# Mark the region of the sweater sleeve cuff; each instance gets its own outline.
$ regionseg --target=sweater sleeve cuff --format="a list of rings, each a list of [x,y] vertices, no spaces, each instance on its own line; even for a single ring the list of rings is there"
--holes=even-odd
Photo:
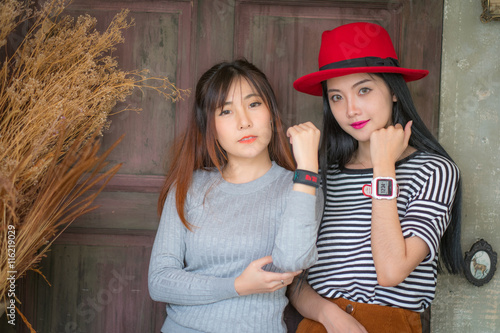
[[[215,290],[219,291],[217,293],[219,294],[221,299],[226,299],[236,297],[240,296],[239,295],[235,289],[235,277],[230,277],[232,278],[226,278],[216,279],[214,282],[214,290]]]

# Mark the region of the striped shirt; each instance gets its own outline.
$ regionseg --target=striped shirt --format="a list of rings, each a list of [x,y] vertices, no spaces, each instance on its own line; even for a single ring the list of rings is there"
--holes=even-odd
[[[396,163],[396,177],[400,191],[397,201],[398,211],[404,238],[418,236],[427,243],[430,253],[403,282],[394,287],[383,287],[377,284],[377,278],[371,248],[371,199],[362,194],[362,186],[370,183],[373,177],[373,169],[358,170],[330,168],[327,174],[327,196],[324,215],[319,231],[317,244],[319,257],[317,263],[310,269],[308,280],[310,284],[320,295],[330,298],[342,297],[357,302],[390,306],[421,312],[428,307],[434,298],[437,276],[437,253],[440,240],[450,221],[452,205],[459,179],[459,171],[456,165],[442,156],[423,152],[417,152]]]

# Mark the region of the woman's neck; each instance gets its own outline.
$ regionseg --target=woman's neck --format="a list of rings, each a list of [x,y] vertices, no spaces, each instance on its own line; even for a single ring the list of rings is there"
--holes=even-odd
[[[358,148],[353,154],[349,161],[346,165],[347,168],[354,169],[369,169],[373,167],[371,160],[370,147],[369,143],[359,143]]]
[[[248,160],[230,160],[227,164],[222,171],[223,178],[228,182],[238,184],[247,183],[259,178],[269,171],[272,166],[272,162],[269,157],[265,158]]]
[[[359,145],[357,150],[353,154],[349,162],[345,166],[346,168],[353,169],[369,169],[373,168],[371,160],[370,148],[369,143],[365,145]],[[415,147],[408,146],[398,159],[398,161],[403,159],[407,157],[416,151]]]

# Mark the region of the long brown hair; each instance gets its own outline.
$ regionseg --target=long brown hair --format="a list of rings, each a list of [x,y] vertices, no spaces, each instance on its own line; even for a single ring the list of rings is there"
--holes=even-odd
[[[268,147],[270,158],[282,167],[291,170],[295,170],[295,165],[283,126],[274,92],[265,74],[245,59],[241,59],[231,62],[223,62],[215,65],[203,74],[197,83],[195,95],[195,102],[184,133],[174,141],[171,164],[164,184],[161,191],[158,202],[158,214],[161,215],[165,201],[170,190],[175,186],[176,210],[183,224],[190,230],[192,225],[186,220],[184,207],[188,190],[191,184],[193,172],[200,169],[206,170],[216,168],[221,172],[227,162],[224,151],[217,142],[215,124],[215,110],[223,106],[232,83],[237,79],[246,79],[249,83],[263,99],[270,111],[272,119],[272,124],[274,131]]]

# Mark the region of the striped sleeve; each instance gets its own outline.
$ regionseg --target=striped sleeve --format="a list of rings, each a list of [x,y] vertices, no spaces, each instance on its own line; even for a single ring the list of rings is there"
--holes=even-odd
[[[403,232],[403,236],[406,238],[417,236],[426,242],[430,250],[430,254],[425,258],[424,262],[432,261],[437,254],[440,240],[449,224],[453,202],[457,188],[459,179],[459,171],[456,165],[449,161],[438,156],[433,156],[420,171],[420,176],[421,186],[415,195],[415,199],[408,202],[406,213],[401,221],[401,225]]]

